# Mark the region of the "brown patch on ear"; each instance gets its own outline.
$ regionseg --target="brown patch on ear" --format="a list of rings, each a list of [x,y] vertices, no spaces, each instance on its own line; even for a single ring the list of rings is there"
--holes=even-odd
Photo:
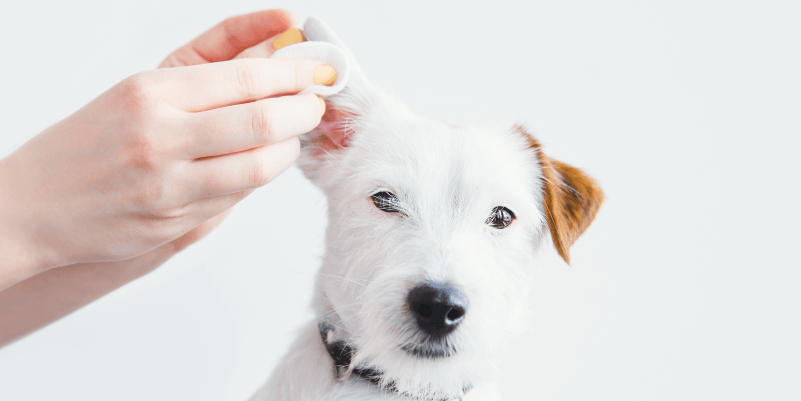
[[[590,225],[598,211],[605,195],[595,181],[579,169],[545,156],[542,151],[540,143],[520,126],[514,126],[515,131],[522,133],[528,142],[529,148],[534,150],[541,167],[543,178],[542,188],[543,194],[543,205],[545,214],[555,247],[560,256],[569,264],[570,262],[569,248]]]

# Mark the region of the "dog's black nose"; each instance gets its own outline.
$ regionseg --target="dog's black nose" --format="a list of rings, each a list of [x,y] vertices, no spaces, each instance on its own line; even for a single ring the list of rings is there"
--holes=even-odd
[[[433,337],[441,337],[453,331],[463,319],[468,307],[468,303],[464,294],[458,288],[442,283],[433,283],[429,282],[415,287],[409,292],[407,300],[410,310],[420,328]]]

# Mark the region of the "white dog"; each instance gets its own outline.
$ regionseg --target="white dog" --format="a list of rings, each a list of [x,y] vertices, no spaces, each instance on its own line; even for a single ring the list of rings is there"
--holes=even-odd
[[[353,59],[349,82],[343,91],[327,99],[328,110],[318,129],[307,134],[299,163],[304,173],[327,195],[329,219],[324,260],[316,279],[313,307],[317,317],[303,328],[299,337],[253,400],[472,400],[495,399],[484,391],[490,387],[496,349],[515,332],[538,250],[549,234],[559,254],[569,262],[569,247],[591,223],[604,197],[596,183],[581,171],[544,156],[537,141],[522,128],[482,129],[454,126],[411,114],[400,102],[380,92],[368,82]],[[332,32],[321,36],[349,52]],[[320,40],[313,35],[307,31],[307,40]]]

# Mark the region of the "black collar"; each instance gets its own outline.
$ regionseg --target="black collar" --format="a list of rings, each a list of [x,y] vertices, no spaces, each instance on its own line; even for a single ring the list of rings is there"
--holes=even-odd
[[[341,380],[348,377],[350,369],[350,374],[366,380],[388,392],[400,394],[392,381],[386,382],[383,386],[381,385],[383,372],[370,368],[350,367],[353,353],[353,349],[343,341],[334,341],[328,337],[333,336],[334,328],[328,323],[319,321],[318,326],[322,341],[327,351],[334,363],[336,379]],[[455,399],[447,398],[439,401],[461,401],[461,398]],[[463,392],[466,394],[473,386],[469,386],[464,388]]]
[[[333,360],[337,380],[347,377],[351,362],[353,353],[352,348],[343,341],[329,341],[329,335],[333,332],[333,328],[328,323],[320,322],[318,326],[323,343],[328,353]],[[354,367],[349,373],[360,378],[367,379],[373,384],[380,385],[381,378],[383,373],[374,369]],[[392,392],[398,392],[393,383],[389,383],[385,389]]]

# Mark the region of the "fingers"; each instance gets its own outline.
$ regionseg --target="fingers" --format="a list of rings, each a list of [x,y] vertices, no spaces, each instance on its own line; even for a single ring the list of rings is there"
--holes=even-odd
[[[291,166],[298,157],[300,152],[299,138],[293,137],[275,144],[257,148],[246,151],[228,155],[194,161],[185,169],[186,173],[182,186],[187,189],[187,196],[191,199],[202,199],[240,192],[260,187],[267,184]]]
[[[269,58],[279,49],[289,45],[299,43],[305,41],[302,31],[296,28],[290,28],[290,29],[277,36],[268,39],[260,43],[245,50],[236,56],[235,59],[242,58]]]
[[[280,142],[313,130],[319,123],[324,110],[323,104],[315,94],[299,95],[265,99],[259,101],[210,110],[200,113],[191,114],[186,116],[187,121],[183,125],[188,131],[186,137],[188,142],[183,147],[185,152],[183,156],[188,160],[228,154]]]
[[[171,67],[192,65],[229,60],[246,49],[289,29],[297,23],[297,16],[289,10],[276,9],[261,11],[229,18],[174,52],[159,67]]]
[[[225,62],[186,67],[153,71],[157,78],[162,92],[169,94],[168,102],[174,107],[187,111],[196,112],[278,96],[296,93],[312,85],[333,83],[325,80],[329,75],[319,74],[322,70],[333,72],[331,67],[318,60],[298,59],[278,59],[244,58]]]

